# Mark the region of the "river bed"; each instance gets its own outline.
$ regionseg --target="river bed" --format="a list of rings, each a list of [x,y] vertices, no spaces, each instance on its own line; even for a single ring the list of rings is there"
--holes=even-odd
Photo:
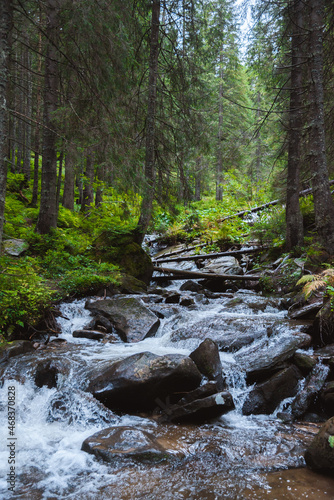
[[[334,480],[306,470],[303,455],[307,445],[319,429],[319,424],[300,422],[284,424],[276,415],[284,406],[285,401],[270,415],[242,415],[241,408],[252,386],[247,386],[244,368],[240,361],[247,355],[248,345],[234,352],[221,352],[221,362],[235,405],[234,410],[208,423],[200,425],[179,425],[159,423],[148,415],[115,415],[111,417],[84,396],[83,390],[91,366],[146,351],[161,355],[175,353],[189,355],[202,341],[190,336],[184,338],[177,333],[181,330],[192,331],[200,323],[212,324],[218,316],[231,331],[247,330],[260,333],[252,344],[263,342],[262,331],[272,331],[266,347],[273,350],[282,339],[298,330],[300,325],[290,323],[279,299],[269,299],[248,289],[232,293],[218,294],[212,299],[187,291],[194,300],[194,305],[189,308],[171,304],[155,336],[136,343],[105,343],[72,337],[72,331],[87,325],[90,315],[83,299],[63,304],[61,310],[64,317],[59,320],[62,331],[61,337],[66,343],[11,359],[4,370],[5,383],[1,389],[1,412],[0,429],[4,443],[8,440],[6,401],[9,387],[15,386],[16,398],[16,486],[14,492],[7,492],[8,452],[2,448],[0,454],[0,498],[27,499],[146,499],[277,499],[304,498],[321,500],[334,497]],[[159,463],[139,463],[130,459],[107,464],[81,450],[82,442],[94,433],[112,425],[133,427],[147,430],[164,444],[173,458]],[[68,367],[67,377],[57,379],[57,387],[37,387],[31,376],[37,361],[51,356]],[[60,392],[66,398],[66,412],[54,404]],[[167,288],[180,288],[180,283]]]

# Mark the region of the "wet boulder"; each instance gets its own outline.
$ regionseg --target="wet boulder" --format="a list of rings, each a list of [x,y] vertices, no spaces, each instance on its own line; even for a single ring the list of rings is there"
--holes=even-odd
[[[312,370],[306,379],[305,384],[303,388],[299,393],[294,400],[291,405],[291,412],[294,418],[298,418],[305,414],[308,409],[318,396],[325,383],[329,373],[329,367],[320,363],[318,363]]]
[[[82,445],[82,450],[86,452],[94,455],[98,458],[108,462],[112,462],[116,459],[124,458],[133,459],[137,461],[152,461],[154,462],[164,460],[168,457],[166,449],[160,445],[153,435],[146,431],[127,426],[121,427],[110,427],[96,433],[85,440]]]
[[[308,466],[316,471],[328,473],[332,475],[334,474],[334,417],[331,417],[321,428],[308,447],[305,454],[305,460]]]
[[[203,289],[203,288],[200,284],[196,282],[191,280],[187,280],[186,282],[181,285],[180,290],[183,291],[188,291],[195,292],[197,293],[202,291]]]
[[[289,397],[295,396],[298,388],[298,384],[302,376],[298,369],[292,365],[278,372],[265,382],[258,384],[251,390],[246,399],[242,409],[243,415],[260,414],[271,414],[276,409],[280,402]]]
[[[225,386],[222,373],[222,367],[219,353],[218,346],[214,341],[210,339],[205,339],[199,346],[196,350],[191,353],[189,357],[194,361],[197,367],[202,374],[206,376],[209,380],[213,380],[217,382],[218,389],[222,390]]]
[[[82,338],[94,340],[101,340],[105,338],[105,334],[99,331],[89,330],[75,330],[77,331],[73,331],[72,336],[75,338]]]
[[[179,343],[191,339],[197,339],[202,342],[206,339],[210,339],[216,343],[220,351],[234,352],[252,343],[255,339],[263,336],[267,337],[267,325],[255,320],[243,318],[239,320],[233,319],[229,320],[217,314],[209,316],[206,319],[195,322],[191,327],[187,326],[179,328],[173,331],[170,336],[170,341]],[[256,328],[254,328],[254,321],[256,321]]]
[[[207,261],[207,262],[202,271],[207,273],[208,272],[212,272],[216,274],[243,275],[243,270],[239,264],[238,260],[232,256],[223,256],[216,259]]]
[[[263,376],[265,372],[269,372],[294,356],[297,349],[309,342],[309,336],[305,334],[292,334],[282,336],[278,335],[274,335],[270,337],[241,350],[240,352],[236,353],[235,358],[240,367],[250,376],[250,375],[254,378]]]
[[[11,358],[19,355],[28,353],[34,351],[33,343],[29,341],[23,340],[18,340],[8,344],[4,344],[0,346],[0,364]]]
[[[293,362],[300,370],[305,376],[309,374],[317,363],[317,361],[314,356],[311,356],[303,352],[296,352],[293,358]]]
[[[94,313],[105,317],[112,322],[123,341],[128,342],[138,342],[155,334],[161,322],[154,313],[143,304],[141,300],[133,297],[116,297],[112,299],[102,300],[88,303],[86,307]]]
[[[319,345],[325,345],[334,343],[334,312],[332,309],[331,302],[329,299],[323,306],[318,313],[313,324],[314,334],[314,341]]]
[[[234,409],[234,403],[231,395],[228,391],[224,391],[202,398],[196,399],[188,403],[174,405],[166,407],[164,413],[164,419],[176,423],[201,423],[211,419],[216,418]]]
[[[170,396],[179,399],[186,393],[196,388],[200,385],[202,377],[195,364],[189,357],[177,354],[159,356],[149,352],[139,353],[100,369],[96,368],[95,373],[91,375],[88,391],[109,408],[124,411],[140,411],[153,410],[157,405],[159,401],[163,401]]]
[[[39,361],[35,369],[34,380],[37,387],[41,387],[46,386],[49,388],[57,387],[58,383],[59,377],[67,377],[69,374],[71,369],[71,365],[69,361],[65,359],[64,360],[58,359],[47,359]]]

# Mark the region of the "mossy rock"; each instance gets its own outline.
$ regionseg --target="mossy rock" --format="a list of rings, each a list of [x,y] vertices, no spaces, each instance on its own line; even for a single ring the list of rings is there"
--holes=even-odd
[[[94,241],[92,252],[92,256],[94,259],[119,265],[123,269],[125,273],[130,275],[146,283],[149,283],[151,279],[153,271],[153,265],[150,258],[138,243],[136,243],[133,235],[128,233],[126,234],[116,234],[112,231],[105,231]]]

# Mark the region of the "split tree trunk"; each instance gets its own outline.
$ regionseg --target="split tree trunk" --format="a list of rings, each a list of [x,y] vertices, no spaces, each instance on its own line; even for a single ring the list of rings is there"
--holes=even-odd
[[[11,45],[12,13],[12,4],[11,0],[2,0],[0,3],[0,247],[1,249],[3,231],[5,202],[7,174],[8,131],[8,118],[9,114],[8,109],[9,79],[8,68],[9,70],[9,61]]]
[[[74,210],[74,196],[75,180],[74,157],[74,146],[71,144],[67,144],[67,150],[65,156],[65,172],[64,187],[62,204],[66,209]]]
[[[42,174],[40,209],[36,229],[36,231],[42,234],[50,233],[51,228],[57,227],[57,182],[56,127],[53,115],[57,109],[58,103],[58,75],[57,48],[59,25],[58,12],[59,14],[59,5],[58,0],[46,0],[46,28],[47,42],[45,64],[45,73],[44,114],[43,147]]]
[[[312,174],[312,180],[316,229],[323,245],[329,253],[333,253],[334,243],[334,205],[329,186],[329,180],[326,155],[324,114],[323,62],[323,44],[324,14],[324,0],[310,0],[310,24],[309,28],[310,34],[310,74],[311,78],[310,87],[310,145],[309,155]]]
[[[304,122],[303,109],[303,100],[302,96],[303,90],[303,56],[304,52],[303,47],[303,0],[291,0],[290,5],[290,12],[292,29],[291,44],[291,68],[289,124],[288,168],[287,179],[286,204],[286,249],[289,251],[294,247],[303,245],[303,221],[299,202],[300,174],[302,158],[302,134]]]
[[[149,69],[148,104],[146,123],[146,142],[145,165],[145,182],[143,198],[141,206],[141,212],[136,231],[139,241],[142,242],[151,218],[153,201],[155,188],[155,125],[156,111],[157,89],[158,59],[159,54],[160,0],[152,0],[151,36],[150,48]]]

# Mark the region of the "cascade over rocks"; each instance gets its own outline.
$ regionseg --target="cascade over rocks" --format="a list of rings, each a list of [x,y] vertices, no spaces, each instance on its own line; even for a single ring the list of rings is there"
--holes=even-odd
[[[128,342],[138,342],[146,338],[155,334],[160,324],[160,321],[155,314],[144,305],[141,300],[133,297],[113,297],[115,298],[86,303],[86,307],[95,314],[102,315],[111,321],[123,341]]]
[[[271,414],[276,409],[280,402],[289,397],[295,396],[298,388],[298,383],[302,376],[298,369],[292,365],[275,374],[267,381],[257,385],[255,387],[248,395],[243,406],[242,411],[244,415],[259,414]]]
[[[318,433],[314,438],[310,445],[309,445],[305,454],[305,460],[308,466],[317,471],[328,473],[333,475],[334,471],[334,440],[329,439],[334,437],[334,417],[332,417],[323,425]]]
[[[298,418],[305,414],[311,404],[312,404],[324,385],[327,378],[330,370],[328,366],[318,363],[312,370],[306,379],[305,384],[303,388],[299,393],[294,400],[291,405],[291,411],[294,418]]]
[[[141,411],[152,410],[158,406],[161,401],[163,405],[166,398],[170,396],[179,399],[186,393],[194,389],[200,385],[202,377],[195,364],[189,357],[177,354],[159,356],[149,352],[139,353],[100,369],[96,368],[95,373],[90,375],[90,381],[87,390],[92,393],[95,397],[109,408],[122,411]]]

